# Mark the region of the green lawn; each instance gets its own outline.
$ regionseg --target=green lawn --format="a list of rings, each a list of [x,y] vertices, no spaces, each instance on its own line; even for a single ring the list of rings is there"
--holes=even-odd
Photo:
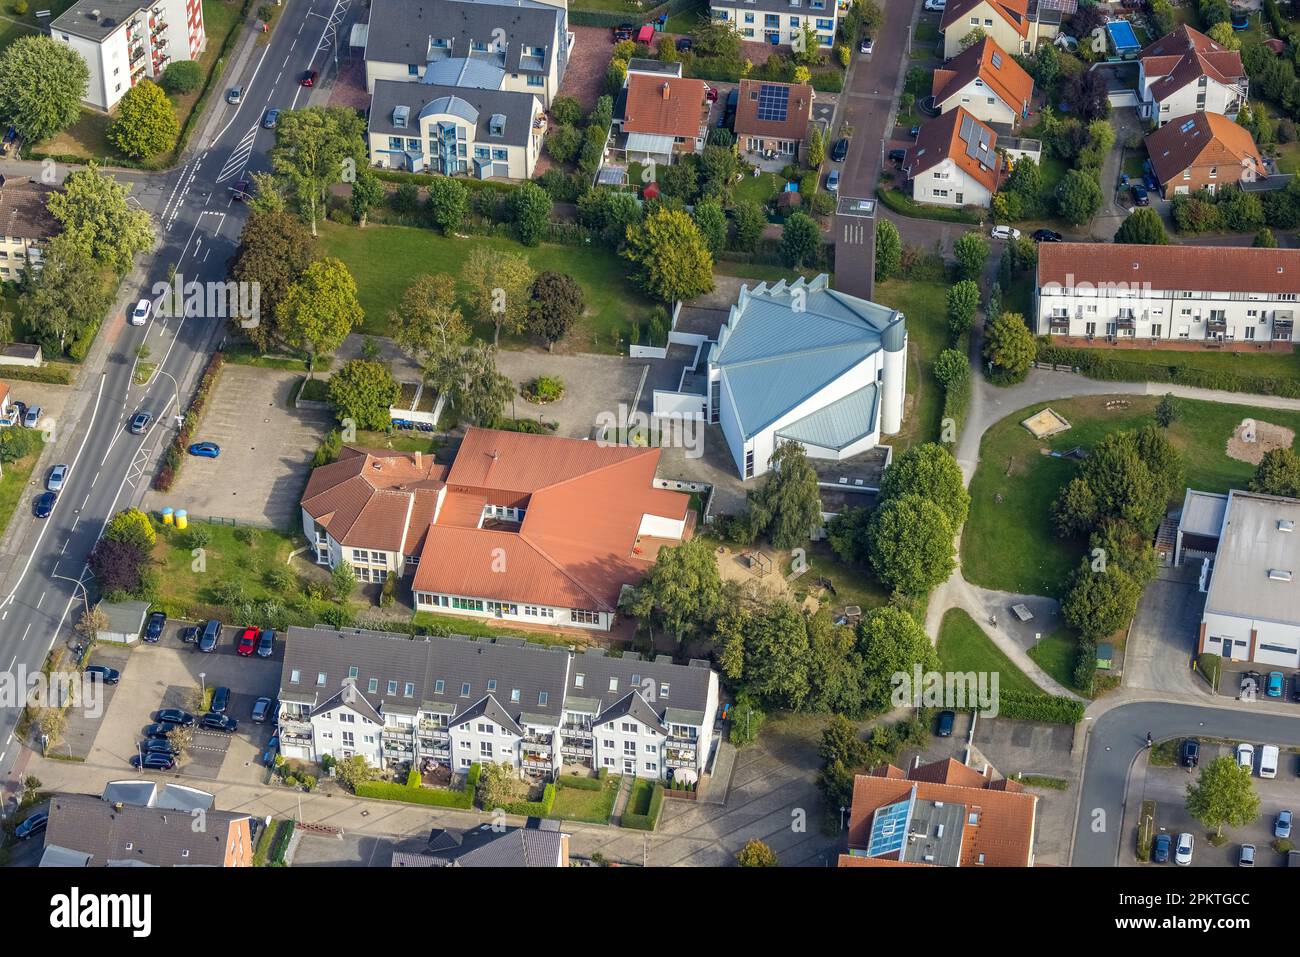
[[[500,626],[489,625],[489,620],[419,611],[415,613],[412,620],[419,627],[445,629],[456,634],[472,637],[516,637],[540,644],[567,646],[574,645],[581,646],[590,642],[586,637],[580,634],[539,630],[534,631],[512,628],[507,624]]]
[[[608,824],[622,779],[617,776],[607,776],[600,791],[569,787],[557,787],[551,814],[552,817],[595,824]],[[560,781],[565,780],[562,775]]]
[[[698,25],[701,18],[708,16],[708,8],[705,0],[698,0],[694,4],[669,17],[665,25],[665,32],[675,34],[690,34]],[[579,0],[579,2],[585,4],[590,0]],[[619,2],[619,0],[610,0],[610,2]]]
[[[1175,351],[1166,350],[1094,349],[1097,354],[1104,354],[1108,361],[1143,363],[1200,370],[1211,373],[1227,373],[1260,377],[1300,379],[1300,351],[1278,352],[1270,351],[1243,353],[1213,350]]]
[[[4,534],[15,512],[21,504],[26,504],[30,516],[30,505],[35,496],[28,482],[44,443],[39,433],[35,433],[35,450],[23,458],[3,466],[3,474],[0,478],[0,537]]]
[[[971,483],[972,510],[962,535],[962,564],[965,577],[974,584],[1003,590],[1061,597],[1067,577],[1086,550],[1086,541],[1066,542],[1056,537],[1051,527],[1050,506],[1060,490],[1079,469],[1074,461],[1043,455],[1040,449],[1067,450],[1079,445],[1088,448],[1109,432],[1152,423],[1156,397],[1126,396],[1127,409],[1106,410],[1105,402],[1116,397],[1101,396],[1036,404],[1009,415],[986,432],[981,445],[981,461]],[[1180,399],[1180,416],[1168,432],[1171,440],[1183,453],[1187,486],[1217,493],[1244,486],[1255,469],[1249,463],[1228,458],[1225,449],[1234,428],[1247,417],[1300,431],[1300,413]],[[1049,405],[1072,424],[1072,429],[1043,441],[1034,439],[1019,421]]]
[[[764,205],[776,197],[785,184],[786,180],[776,172],[763,172],[758,176],[744,176],[733,188],[732,193],[734,202],[751,201]]]
[[[913,444],[938,440],[943,404],[943,392],[932,372],[935,358],[948,344],[946,313],[947,286],[936,282],[915,282],[898,278],[875,285],[875,301],[902,311],[906,315],[909,344],[907,387],[907,401],[902,432],[884,440],[898,452]]]
[[[406,288],[419,274],[440,272],[457,275],[475,245],[487,245],[506,252],[526,254],[535,271],[552,270],[570,275],[583,287],[588,310],[564,342],[575,351],[615,354],[625,351],[630,331],[635,323],[648,321],[653,303],[639,293],[628,278],[629,264],[610,250],[545,244],[535,248],[526,248],[511,240],[485,237],[466,239],[446,237],[431,230],[410,227],[375,225],[363,229],[326,222],[320,224],[320,252],[340,259],[348,266],[358,285],[358,296],[365,313],[362,334],[389,335],[388,312],[396,309]],[[503,346],[529,345],[527,337],[502,336]],[[488,323],[477,323],[474,331],[490,340],[493,331]]]
[[[834,595],[824,597],[822,602],[836,611],[847,605],[857,605],[864,609],[879,607],[888,603],[890,593],[875,577],[870,569],[863,566],[847,565],[837,559],[825,541],[811,543],[805,553],[808,570],[793,583],[796,599],[801,601],[817,578],[829,579],[834,589]],[[780,562],[779,572],[784,576],[791,572],[790,554],[782,551],[779,555],[772,555],[774,563]]]
[[[1077,647],[1077,639],[1074,633],[1066,627],[1040,639],[1028,654],[1043,670],[1064,687],[1073,689],[1073,671]]]
[[[639,778],[634,781],[624,814],[645,815],[649,813],[649,808],[654,786],[658,782],[645,778]]]
[[[954,608],[947,612],[942,621],[937,646],[941,672],[958,672],[998,673],[999,690],[1037,693],[1041,690],[1001,651],[965,611]]]
[[[390,449],[401,452],[419,452],[433,455],[443,445],[442,440],[427,433],[412,433],[398,432],[391,435],[381,431],[373,432],[358,429],[356,444],[367,448]]]

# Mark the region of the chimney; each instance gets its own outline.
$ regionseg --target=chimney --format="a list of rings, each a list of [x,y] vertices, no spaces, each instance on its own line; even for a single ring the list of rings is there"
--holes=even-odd
[[[665,101],[670,99],[670,85],[666,80],[662,87],[662,97]]]
[[[422,454],[419,450],[414,453],[414,459],[415,467],[419,470],[422,466]]]

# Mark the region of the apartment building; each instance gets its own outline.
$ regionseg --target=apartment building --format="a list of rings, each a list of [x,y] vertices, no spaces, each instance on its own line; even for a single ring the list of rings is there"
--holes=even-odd
[[[943,114],[960,106],[980,122],[1004,124],[1014,128],[1028,113],[1033,91],[1033,81],[1029,74],[991,38],[987,38],[971,46],[932,74],[932,93],[937,107]]]
[[[1011,53],[1033,53],[1040,41],[1050,41],[1059,33],[1063,20],[1076,10],[1077,0],[948,0],[939,26],[943,37],[943,53],[945,60],[955,57],[963,50],[962,42],[972,31],[979,30],[987,37],[991,37],[1000,48]]]
[[[1269,176],[1263,157],[1250,132],[1227,117],[1216,113],[1200,112],[1181,117],[1154,130],[1146,136],[1145,141],[1153,172],[1166,198],[1193,193],[1203,189],[1213,193],[1226,186],[1252,183]]]
[[[466,174],[478,179],[496,178],[522,180],[532,177],[547,125],[540,101],[529,93],[459,86],[429,84],[430,71],[422,81],[414,83],[380,79],[374,85],[367,132],[370,160],[375,166],[419,172],[434,172],[449,176]]]
[[[1140,341],[1148,347],[1175,341],[1237,346],[1291,342],[1300,287],[1300,250],[1241,247],[1161,246],[1085,243],[1044,243],[1039,246],[1033,325],[1035,333],[1081,340]]]
[[[197,59],[206,44],[201,0],[78,0],[50,24],[50,36],[56,41],[69,46],[80,54],[89,68],[90,78],[83,102],[100,110],[111,110],[128,90],[143,79],[157,80],[169,63]]]
[[[436,77],[428,82],[532,94],[547,108],[558,93],[576,37],[568,28],[566,3],[541,0],[371,0],[369,21],[364,34],[367,90],[373,94],[377,80],[408,82],[423,80],[431,71]]]
[[[0,281],[19,280],[26,264],[39,269],[45,243],[60,231],[60,225],[47,208],[48,197],[54,190],[28,177],[0,176]]]
[[[319,626],[313,629],[293,627],[285,634],[281,683],[280,748],[285,757],[317,761],[326,753],[342,760],[358,754],[376,768],[444,766],[462,774],[474,763],[506,763],[528,777],[554,776],[567,766],[661,779],[676,775],[697,779],[709,756],[718,701],[718,677],[703,660],[676,666],[666,655],[649,662],[632,653],[614,659],[597,650],[578,655],[560,647],[531,644],[518,639],[419,638],[359,630],[342,632]]]
[[[726,22],[747,41],[789,46],[802,41],[806,27],[811,26],[816,33],[819,46],[828,49],[833,45],[841,12],[836,0],[710,0],[710,13],[713,20]]]
[[[1234,120],[1248,96],[1249,81],[1239,52],[1227,49],[1197,30],[1183,24],[1171,33],[1149,45],[1141,52],[1139,62],[1139,115],[1163,127],[1175,119],[1199,112],[1217,113]]]

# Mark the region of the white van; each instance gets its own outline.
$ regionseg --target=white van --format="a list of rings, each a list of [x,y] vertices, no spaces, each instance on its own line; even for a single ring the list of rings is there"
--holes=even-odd
[[[1277,770],[1279,758],[1279,748],[1271,745],[1264,745],[1261,749],[1260,769],[1259,772],[1261,778],[1275,778],[1277,774]]]

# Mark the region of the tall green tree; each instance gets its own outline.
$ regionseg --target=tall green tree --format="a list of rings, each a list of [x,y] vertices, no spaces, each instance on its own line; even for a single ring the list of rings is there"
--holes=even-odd
[[[299,279],[290,286],[278,309],[278,322],[282,333],[291,345],[306,349],[314,355],[328,355],[336,351],[348,334],[362,323],[364,315],[356,295],[356,284],[343,261],[327,258],[314,261],[306,267]]]
[[[864,706],[869,713],[880,713],[891,709],[895,674],[913,675],[915,665],[919,664],[923,672],[938,670],[938,657],[933,644],[917,621],[899,607],[885,606],[868,611],[857,625],[857,644],[862,663]]]
[[[564,338],[581,316],[585,308],[585,297],[581,286],[568,274],[546,270],[538,275],[532,286],[527,325],[528,330],[546,343],[549,351],[553,350],[554,344]]]
[[[750,617],[745,636],[745,662],[744,681],[746,689],[774,707],[801,710],[809,693],[808,638],[802,613],[793,603],[782,599],[770,603]]]
[[[941,507],[953,531],[960,529],[967,517],[970,501],[969,493],[965,489],[961,470],[951,452],[940,443],[922,443],[911,447],[896,457],[893,463],[885,470],[881,483],[879,498],[882,502],[901,495],[914,494],[931,500]]]
[[[525,329],[535,275],[525,255],[505,252],[486,245],[477,245],[472,248],[462,268],[461,275],[462,282],[469,287],[469,301],[473,317],[479,321],[492,323],[494,328],[493,347],[498,346],[502,328],[511,334],[519,334]]]
[[[276,128],[276,143],[270,155],[273,170],[286,180],[300,211],[308,217],[313,237],[317,234],[318,211],[323,207],[329,187],[355,176],[357,170],[366,165],[365,122],[354,109],[338,107],[309,107],[282,113]]]
[[[762,238],[762,232],[767,223],[767,218],[760,205],[752,201],[739,201],[732,208],[733,233],[731,243],[733,249],[743,252],[753,252]]]
[[[1169,238],[1160,214],[1152,207],[1138,207],[1129,214],[1115,234],[1114,241],[1121,244],[1169,245]]]
[[[816,472],[808,460],[806,450],[799,443],[787,441],[779,444],[770,461],[768,474],[763,485],[749,494],[750,511],[756,526],[778,548],[792,548],[807,543],[814,528],[820,524],[822,511]]]
[[[1065,221],[1076,226],[1085,224],[1100,210],[1103,200],[1100,186],[1093,171],[1075,168],[1068,171],[1058,187],[1058,211]]]
[[[432,224],[445,235],[450,235],[459,229],[468,210],[469,198],[468,190],[460,180],[445,176],[437,176],[428,186],[428,208]]]
[[[498,371],[496,365],[496,349],[488,343],[478,342],[465,352],[458,366],[458,380],[452,392],[453,404],[462,418],[481,426],[491,427],[499,421],[515,392],[515,386],[509,378]]]
[[[966,279],[958,282],[949,289],[947,296],[947,308],[949,339],[955,343],[969,330],[978,310],[980,302],[980,292],[978,284],[974,280]]]
[[[444,393],[453,388],[459,379],[462,356],[470,338],[470,329],[457,305],[455,279],[446,273],[419,275],[404,293],[398,309],[389,313],[389,321],[395,341],[405,352],[422,362],[425,382]]]
[[[886,500],[875,509],[870,527],[871,561],[879,579],[889,587],[911,596],[921,596],[948,578],[955,566],[954,531],[943,509],[934,502],[915,494],[904,494]]]
[[[180,126],[164,89],[145,78],[128,90],[118,103],[115,117],[106,132],[107,140],[123,154],[134,159],[144,159],[174,148],[180,133]]]
[[[48,211],[60,222],[64,235],[90,255],[94,261],[120,275],[130,268],[136,256],[153,248],[155,236],[150,216],[140,208],[133,209],[127,204],[128,188],[100,170],[92,160],[86,168],[70,173],[65,179],[62,190],[52,193],[47,202]]]
[[[514,218],[516,234],[522,245],[536,247],[546,235],[546,229],[553,206],[553,202],[550,197],[539,185],[528,181],[514,191],[510,200],[511,210]]]
[[[68,233],[56,235],[46,246],[42,268],[20,301],[20,312],[25,326],[31,330],[45,352],[57,355],[65,353],[72,344],[95,327],[109,306],[109,299],[97,264],[87,249]]]
[[[721,204],[715,200],[704,200],[697,204],[692,214],[692,218],[711,256],[716,257],[725,247],[727,236],[727,220]]]
[[[1083,558],[1076,570],[1061,606],[1062,614],[1066,622],[1086,638],[1094,640],[1107,636],[1124,627],[1133,616],[1143,586],[1117,563],[1107,562],[1104,571],[1094,570],[1092,558]]]
[[[1231,755],[1223,755],[1201,768],[1197,781],[1187,786],[1186,809],[1191,816],[1221,836],[1225,826],[1244,827],[1254,822],[1259,816],[1260,800],[1255,790],[1250,769],[1239,765]]]
[[[310,234],[297,218],[282,210],[277,212],[252,212],[245,221],[235,253],[230,262],[230,275],[235,281],[251,284],[259,290],[259,316],[255,326],[237,321],[244,333],[261,349],[266,350],[281,336],[277,319],[279,308],[292,285],[296,283],[315,256],[314,242]]]
[[[877,220],[875,232],[875,278],[877,282],[883,282],[893,277],[898,273],[902,260],[902,241],[897,227],[889,220],[882,218]]]
[[[778,866],[777,856],[768,845],[756,838],[751,838],[736,856],[738,865],[742,867],[774,867]]]
[[[80,117],[81,101],[88,88],[89,70],[84,59],[76,50],[45,35],[19,37],[0,54],[0,112],[29,142],[38,143],[71,126]]]
[[[713,259],[698,228],[685,212],[661,207],[640,225],[628,227],[623,255],[637,266],[636,278],[642,289],[650,295],[666,303],[691,300],[713,289]]]
[[[1009,378],[1018,380],[1027,373],[1037,354],[1037,347],[1033,336],[1021,315],[1017,313],[1003,312],[989,323],[985,333],[983,351],[985,358],[991,362],[996,372]]]
[[[352,184],[350,203],[351,210],[360,228],[366,228],[369,212],[383,202],[385,193],[382,183],[369,166],[358,169],[355,181]]]
[[[713,549],[705,538],[695,537],[679,545],[661,549],[654,564],[633,594],[628,610],[637,618],[651,622],[672,633],[680,641],[687,637],[706,633],[722,606],[722,583]]]
[[[979,282],[989,255],[989,243],[977,232],[972,231],[963,234],[955,241],[953,250],[960,279]]]
[[[781,256],[786,265],[795,269],[818,264],[823,258],[823,244],[820,229],[814,219],[801,211],[795,211],[788,216],[782,228],[779,250]]]
[[[329,379],[329,394],[340,422],[350,418],[358,429],[379,430],[386,428],[390,422],[390,409],[399,399],[401,390],[387,365],[379,361],[364,359],[352,359]]]
[[[1300,497],[1300,458],[1294,450],[1288,447],[1269,450],[1265,453],[1249,483],[1249,489],[1254,492],[1285,497]]]

